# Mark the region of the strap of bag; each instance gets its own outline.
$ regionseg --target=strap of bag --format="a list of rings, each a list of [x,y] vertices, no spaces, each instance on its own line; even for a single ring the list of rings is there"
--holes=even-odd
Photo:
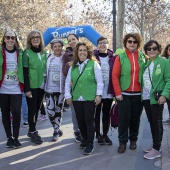
[[[47,57],[47,60],[51,55],[50,53]]]
[[[153,84],[151,78],[150,70],[148,66],[149,76],[149,78],[153,89],[154,89]]]
[[[75,84],[72,90],[72,92],[73,92],[76,86],[78,81],[85,69],[87,64],[89,63],[87,61],[87,63],[84,67],[81,73],[77,79]]]

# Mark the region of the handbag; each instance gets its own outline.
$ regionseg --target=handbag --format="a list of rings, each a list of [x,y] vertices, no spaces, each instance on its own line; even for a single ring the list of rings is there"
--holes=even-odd
[[[157,100],[158,101],[161,96],[161,93],[164,91],[160,90],[158,90],[154,92],[154,96],[155,100]]]
[[[117,102],[115,102],[112,106],[110,112],[110,123],[111,127],[116,128],[118,127],[118,109]]]
[[[164,91],[162,90],[156,90],[154,93],[154,97],[157,102],[161,96],[161,93]],[[149,78],[151,82],[152,87],[154,90],[153,84],[151,79],[150,70],[148,66],[149,76]]]

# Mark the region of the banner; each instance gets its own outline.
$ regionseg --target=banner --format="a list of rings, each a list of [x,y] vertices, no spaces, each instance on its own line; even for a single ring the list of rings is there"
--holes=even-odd
[[[81,26],[67,27],[57,27],[49,28],[43,33],[43,37],[45,46],[46,46],[50,43],[53,38],[58,38],[60,39],[65,38],[70,34],[75,34],[79,37],[84,37],[86,38],[96,46],[97,46],[97,40],[100,36],[101,35],[90,26],[88,25],[85,26]]]

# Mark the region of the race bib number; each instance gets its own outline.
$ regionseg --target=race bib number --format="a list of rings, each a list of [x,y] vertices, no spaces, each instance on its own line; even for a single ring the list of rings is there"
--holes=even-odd
[[[10,71],[12,72],[9,71],[7,72],[6,73],[4,79],[5,82],[9,84],[18,84],[18,78],[17,73],[13,71],[14,72]]]

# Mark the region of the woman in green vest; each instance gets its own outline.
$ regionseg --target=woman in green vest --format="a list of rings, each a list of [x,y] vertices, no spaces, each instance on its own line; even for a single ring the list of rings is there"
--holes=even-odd
[[[161,48],[160,44],[156,41],[154,40],[150,40],[144,45],[144,49],[145,53],[149,56],[149,59],[146,64],[143,72],[142,83],[143,84],[142,95],[144,106],[150,126],[151,130],[152,138],[152,145],[144,149],[145,153],[144,158],[148,159],[152,159],[156,158],[161,157],[160,149],[162,140],[163,133],[162,116],[163,112],[164,104],[169,97],[170,91],[170,70],[169,63],[167,59],[160,56]]]
[[[101,68],[99,64],[92,58],[92,52],[89,47],[84,43],[79,43],[76,45],[73,64],[70,68],[66,79],[65,88],[65,97],[67,101],[67,104],[71,105],[73,101],[73,104],[78,122],[78,124],[82,138],[82,143],[81,141],[80,147],[81,149],[85,148],[84,153],[86,155],[88,155],[92,153],[94,148],[93,149],[93,145],[95,130],[94,121],[95,109],[97,105],[101,102],[101,96],[103,92],[103,81]],[[72,95],[71,93],[72,90]]]
[[[24,50],[23,59],[23,67],[24,75],[25,89],[24,89],[27,101],[28,109],[28,120],[29,126],[28,137],[31,137],[31,141],[37,144],[41,144],[44,142],[43,141],[38,133],[36,129],[36,125],[38,113],[41,104],[43,99],[44,93],[44,84],[45,74],[46,68],[45,70],[46,64],[46,53],[44,50],[44,44],[42,36],[40,32],[36,30],[32,30],[28,35],[27,40],[27,46],[25,52]]]
[[[125,50],[115,59],[112,75],[112,77],[113,85],[118,106],[118,120],[119,118],[118,127],[118,133],[119,142],[118,153],[124,153],[126,149],[126,146],[129,139],[130,142],[130,146],[128,147],[132,150],[135,150],[137,146],[137,143],[140,122],[140,118],[142,111],[143,106],[141,100],[141,88],[140,83],[141,71],[146,61],[145,56],[140,50],[142,44],[142,40],[141,36],[137,33],[129,33],[124,36],[123,42]]]
[[[170,61],[170,44],[168,44],[165,48],[162,54],[162,57],[164,57]],[[169,114],[169,118],[163,121],[164,124],[170,124],[170,100],[167,101],[167,102]],[[169,61],[169,63],[170,63],[170,62]]]
[[[6,133],[7,139],[6,147],[9,148],[20,148],[21,144],[18,139],[19,135],[20,124],[21,118],[22,93],[24,88],[23,83],[24,83],[23,79],[22,58],[22,53],[23,51],[19,49],[19,45],[17,37],[14,31],[7,31],[4,35],[2,39],[2,46],[0,46],[0,104],[2,115],[2,122]],[[11,122],[10,117],[10,110],[13,118],[13,122]],[[11,123],[13,123],[13,126],[11,131],[11,129]]]

